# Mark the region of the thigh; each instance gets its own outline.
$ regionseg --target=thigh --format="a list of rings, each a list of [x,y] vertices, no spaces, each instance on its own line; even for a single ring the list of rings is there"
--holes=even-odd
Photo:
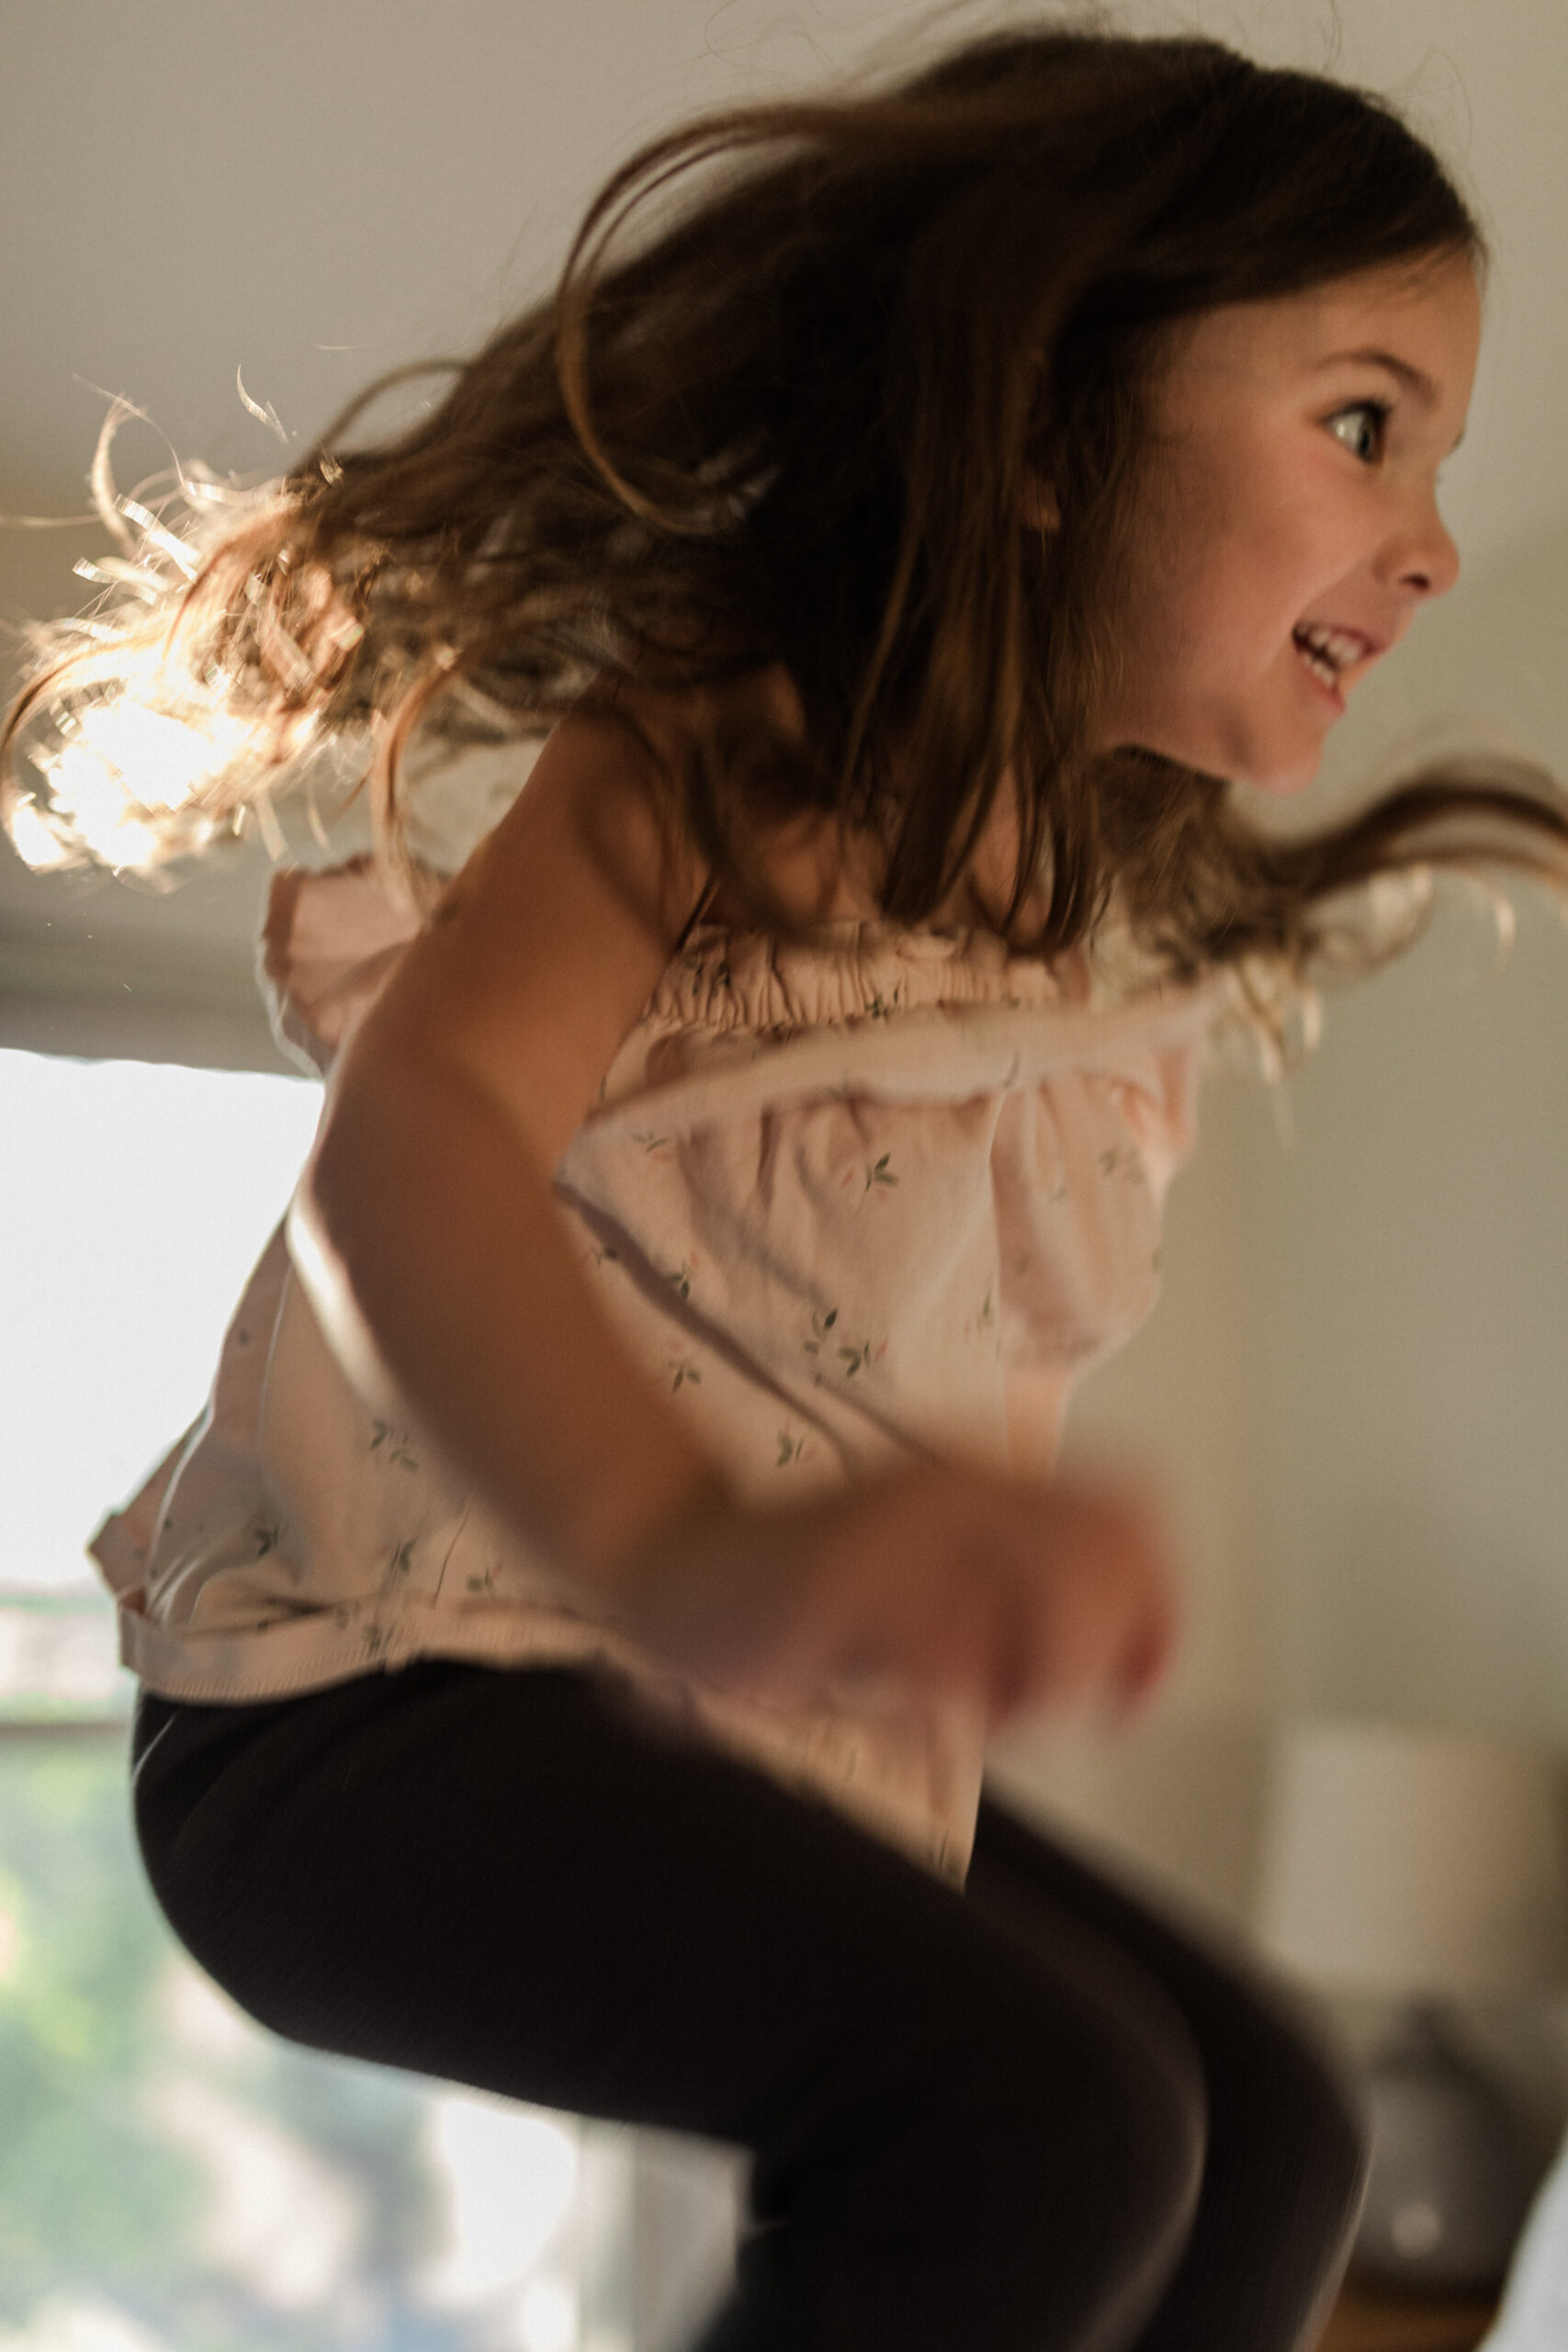
[[[1104,1940],[1160,1985],[1182,2016],[1199,2048],[1211,2085],[1245,2076],[1255,2064],[1269,2074],[1271,2056],[1301,2051],[1315,2067],[1330,2071],[1303,2008],[1235,1943],[1228,1950],[1134,1886],[1046,1831],[1033,1826],[987,1794],[981,1805],[966,1892],[972,1905],[1021,1937],[1055,1937],[1065,1920]]]
[[[144,1748],[137,1806],[149,1873],[173,1923],[197,1958],[254,2016],[295,2040],[579,2112],[705,2135],[752,2150],[754,2220],[724,2346],[898,2344],[915,2352],[965,2340],[1032,2347],[1126,2344],[1174,2268],[1193,2208],[1202,2133],[1199,2067],[1175,2004],[1125,1951],[1065,1909],[1021,1932],[840,1816],[651,1719],[592,1676],[427,1664],[226,1724],[221,1711],[182,1712]]]
[[[1134,2009],[1148,1988],[1065,1912],[1054,1935],[1019,1934],[880,1840],[661,1720],[612,1680],[572,1669],[502,1670],[431,1661],[264,1708],[147,1710],[137,1765],[137,1815],[150,1878],[173,1923],[204,1964],[259,2017],[292,2037],[557,2104],[758,2144],[801,2106],[810,2082],[853,2076],[858,2052],[901,2037],[925,2050],[971,2038],[987,2011],[1014,2024],[1056,1997],[1069,2005]],[[660,2018],[649,2047],[605,2021]]]

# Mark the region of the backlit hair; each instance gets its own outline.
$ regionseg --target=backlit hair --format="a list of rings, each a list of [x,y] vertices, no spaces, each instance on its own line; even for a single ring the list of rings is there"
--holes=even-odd
[[[1168,328],[1217,305],[1284,295],[1362,271],[1483,255],[1476,222],[1434,155],[1381,99],[1313,75],[1264,68],[1210,40],[1127,39],[1053,25],[968,42],[891,85],[716,112],[650,143],[615,175],[588,212],[554,294],[498,332],[416,423],[378,442],[355,437],[375,386],[284,479],[245,495],[194,475],[156,512],[105,497],[126,553],[105,600],[82,622],[39,633],[38,663],[11,716],[5,750],[31,749],[46,786],[8,785],[7,820],[19,847],[66,859],[91,837],[81,812],[106,755],[147,862],[193,846],[283,786],[321,743],[363,741],[379,851],[391,881],[408,883],[403,754],[412,741],[543,732],[586,695],[640,685],[718,688],[782,663],[805,709],[803,742],[720,693],[671,793],[677,818],[761,923],[778,922],[754,854],[760,819],[820,809],[877,843],[886,917],[916,924],[942,902],[1010,779],[1021,845],[1007,929],[1036,891],[1027,944],[1055,955],[1089,937],[1115,897],[1144,945],[1176,974],[1257,956],[1299,970],[1331,934],[1330,901],[1376,875],[1478,858],[1562,876],[1568,822],[1546,776],[1524,764],[1428,768],[1348,820],[1284,841],[1256,827],[1227,784],[1145,752],[1090,752],[1091,713],[1116,673],[1118,588],[1129,571],[1151,381]],[[1050,485],[1055,527],[1022,523],[1037,481]]]

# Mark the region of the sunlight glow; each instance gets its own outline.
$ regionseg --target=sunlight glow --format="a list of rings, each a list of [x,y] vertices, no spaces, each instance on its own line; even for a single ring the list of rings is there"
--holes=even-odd
[[[0,2330],[0,2352],[169,2352],[163,2338],[156,2336],[128,2315],[103,2302],[59,2298],[48,2300],[33,2317],[25,2334]]]
[[[576,2300],[568,2289],[553,2278],[536,2281],[525,2291],[522,2301],[520,2319],[522,2341],[526,2352],[574,2352],[578,2340],[578,2316]]]
[[[26,865],[34,871],[45,871],[69,864],[72,853],[67,840],[57,828],[51,826],[32,800],[24,798],[13,811],[10,820],[10,836],[14,847]]]
[[[26,802],[13,820],[12,837],[19,854],[30,865],[60,863],[83,849],[117,870],[153,864],[163,837],[151,818],[182,808],[201,787],[237,759],[248,737],[239,722],[212,716],[195,725],[129,699],[85,708],[74,716],[61,748],[31,755],[50,791],[47,813]],[[193,848],[220,830],[221,820],[208,816],[193,820],[183,843]]]
[[[424,2276],[424,2293],[436,2307],[497,2292],[524,2281],[572,2208],[577,2183],[578,2152],[576,2131],[565,2120],[473,2094],[454,2092],[432,2102],[432,2139],[448,2189],[448,2242]]]
[[[243,2280],[254,2295],[279,2312],[313,2310],[344,2297],[357,2302],[351,2286],[368,2218],[355,2186],[331,2169],[317,2150],[202,2080],[186,2077],[159,2086],[152,2105],[165,2130],[202,2162],[211,2199],[202,2236],[204,2250],[214,2264]]]

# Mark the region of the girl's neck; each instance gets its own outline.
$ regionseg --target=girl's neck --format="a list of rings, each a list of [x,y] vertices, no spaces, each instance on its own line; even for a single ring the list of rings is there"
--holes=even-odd
[[[804,924],[886,922],[877,894],[878,852],[864,837],[843,838],[830,815],[810,811],[789,820],[761,852],[762,871],[778,902]],[[998,929],[1013,890],[1017,852],[1017,822],[1010,793],[1003,787],[968,865],[937,908],[919,926],[935,931]],[[720,883],[704,910],[702,921],[723,928],[756,928],[756,915]],[[1038,888],[1021,909],[1021,933],[1043,927],[1046,910]]]
[[[789,816],[752,847],[764,880],[779,905],[804,926],[846,922],[886,922],[879,897],[881,847],[869,836],[844,832],[830,813],[807,808]],[[959,879],[919,927],[931,930],[998,929],[1014,886],[1018,842],[1017,820],[1010,780],[1005,778],[976,848]],[[805,722],[799,697],[782,664],[729,687],[695,696],[652,695],[621,688],[619,699],[635,701],[636,716],[673,767],[683,759],[692,726],[713,717],[712,703],[726,693],[787,733],[803,734]],[[758,928],[757,912],[720,880],[703,905],[699,920],[717,927],[739,930]],[[1022,935],[1043,925],[1045,907],[1037,889],[1021,910]]]

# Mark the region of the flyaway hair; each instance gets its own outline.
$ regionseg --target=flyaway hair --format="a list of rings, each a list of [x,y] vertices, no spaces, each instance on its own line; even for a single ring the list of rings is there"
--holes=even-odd
[[[1480,862],[1568,881],[1568,818],[1549,777],[1522,763],[1431,766],[1351,820],[1284,841],[1253,826],[1227,784],[1145,752],[1093,753],[1089,715],[1117,673],[1119,599],[1139,560],[1133,517],[1148,446],[1148,390],[1169,328],[1219,304],[1284,295],[1368,269],[1483,256],[1477,225],[1438,161],[1382,100],[1315,76],[1265,68],[1205,40],[1133,40],[1053,26],[971,41],[888,85],[716,112],[651,142],[614,175],[588,212],[554,293],[450,367],[427,413],[383,439],[358,437],[375,387],[283,478],[249,492],[187,470],[163,500],[118,500],[103,462],[99,501],[122,546],[87,616],[37,634],[35,665],[5,733],[6,822],[24,856],[151,865],[246,822],[331,746],[357,759],[389,881],[409,892],[406,755],[411,747],[540,735],[586,695],[610,706],[618,684],[702,693],[784,667],[806,717],[798,741],[742,694],[713,695],[690,762],[668,779],[671,812],[762,924],[779,923],[754,853],[760,827],[796,810],[824,811],[874,845],[886,917],[918,924],[944,899],[1001,793],[1013,795],[1020,842],[1016,887],[997,924],[1047,956],[1089,938],[1113,902],[1173,975],[1260,956],[1299,972],[1333,945],[1344,893],[1385,874]]]

